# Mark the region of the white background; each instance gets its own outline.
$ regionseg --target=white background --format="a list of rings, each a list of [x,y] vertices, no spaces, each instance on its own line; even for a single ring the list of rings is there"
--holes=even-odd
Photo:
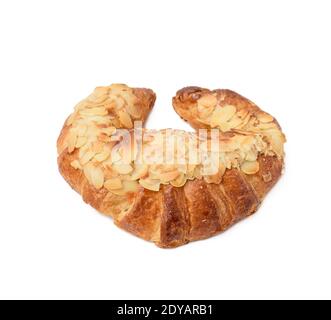
[[[204,299],[259,298],[331,298],[331,267],[330,150],[331,18],[330,1],[193,1],[108,1],[60,1],[13,0],[0,2],[0,132],[1,136],[0,227],[0,298],[110,298],[115,299],[188,298]],[[80,196],[74,193],[57,172],[55,141],[64,121],[76,103],[98,85],[106,85],[113,82],[153,88],[158,95],[156,106],[148,124],[150,128],[172,127],[188,129],[171,108],[171,98],[182,86],[197,85],[212,88],[230,88],[251,99],[278,119],[288,137],[285,175],[269,195],[256,215],[240,223],[222,235],[173,250],[160,249],[115,227],[110,219],[99,214],[83,203]]]

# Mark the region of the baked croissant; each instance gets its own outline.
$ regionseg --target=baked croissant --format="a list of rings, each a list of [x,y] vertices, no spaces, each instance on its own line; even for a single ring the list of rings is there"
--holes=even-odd
[[[67,119],[58,140],[58,163],[60,172],[73,189],[82,195],[84,201],[102,213],[113,217],[115,224],[141,238],[154,242],[157,246],[165,248],[177,247],[192,241],[208,238],[225,230],[238,221],[254,213],[268,192],[280,178],[284,163],[284,147],[285,137],[277,121],[270,115],[264,112],[249,100],[230,90],[211,90],[195,87],[181,89],[173,99],[173,105],[177,113],[195,129],[205,129],[198,132],[188,132],[177,130],[147,130],[136,124],[145,122],[154,104],[156,97],[152,90],[133,88],[124,85],[115,84],[108,87],[99,87],[87,98],[77,105],[73,114]]]

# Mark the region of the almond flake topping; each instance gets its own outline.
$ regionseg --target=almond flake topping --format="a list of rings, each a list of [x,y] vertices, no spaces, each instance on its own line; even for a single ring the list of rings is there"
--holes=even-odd
[[[132,89],[124,85],[114,85],[107,87],[98,87],[91,95],[76,106],[75,111],[66,122],[68,130],[61,145],[60,151],[71,153],[74,160],[70,163],[74,169],[83,171],[88,182],[98,190],[104,188],[112,194],[119,196],[125,196],[131,193],[136,193],[141,187],[153,191],[159,191],[162,184],[183,187],[188,180],[203,179],[208,183],[221,183],[224,174],[227,169],[238,168],[244,173],[250,175],[256,174],[260,170],[258,159],[260,154],[276,156],[282,158],[284,154],[283,145],[286,139],[273,117],[264,112],[225,103],[225,98],[221,98],[214,93],[203,95],[192,108],[192,114],[196,115],[198,121],[219,130],[219,139],[211,142],[210,137],[202,137],[194,133],[190,133],[179,130],[143,130],[140,139],[134,136],[139,132],[132,129],[130,134],[134,143],[130,145],[121,135],[121,128],[131,129],[135,120],[140,120],[142,112]],[[265,174],[263,178],[267,183],[272,178],[270,174]]]
[[[112,178],[114,179],[110,179],[105,182],[105,188],[109,190],[109,191],[119,189],[123,188],[122,187],[122,180],[119,178]]]

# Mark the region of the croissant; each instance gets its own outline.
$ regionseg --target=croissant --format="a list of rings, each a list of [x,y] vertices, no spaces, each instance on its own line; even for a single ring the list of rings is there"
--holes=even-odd
[[[277,121],[249,100],[230,90],[210,90],[197,87],[182,88],[173,99],[174,110],[197,131],[191,132],[170,129],[164,130],[146,130],[143,126],[154,104],[156,96],[151,89],[131,88],[125,85],[114,84],[107,87],[97,87],[89,97],[78,103],[73,114],[66,120],[57,142],[59,171],[72,188],[82,195],[84,201],[102,213],[112,217],[117,226],[143,239],[154,242],[158,247],[167,248],[178,247],[192,241],[209,238],[227,229],[238,221],[256,212],[262,200],[281,176],[284,164],[284,149],[285,137]]]

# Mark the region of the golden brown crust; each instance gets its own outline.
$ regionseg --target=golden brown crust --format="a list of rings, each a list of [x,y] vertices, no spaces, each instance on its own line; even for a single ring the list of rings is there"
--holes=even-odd
[[[160,191],[156,192],[148,190],[140,186],[137,192],[124,195],[117,195],[110,193],[104,188],[96,189],[88,180],[82,170],[76,169],[70,164],[76,159],[78,150],[69,153],[61,147],[69,126],[64,126],[58,141],[59,158],[58,159],[59,169],[62,175],[72,188],[82,195],[84,201],[103,213],[113,217],[116,225],[125,230],[143,239],[155,242],[159,246],[165,248],[173,248],[197,240],[208,238],[227,229],[236,222],[254,213],[267,193],[280,178],[283,168],[283,158],[276,155],[266,155],[262,154],[258,155],[259,171],[254,174],[246,174],[238,168],[226,169],[220,184],[208,183],[203,179],[195,179],[187,182],[181,187],[175,187],[171,185],[161,185]],[[173,100],[174,108],[178,114],[195,128],[210,128],[198,121],[198,115],[194,113],[193,107],[202,96],[211,92],[215,93],[228,104],[234,105],[240,109],[247,109],[257,113],[260,109],[250,101],[229,90],[218,90],[212,91],[196,87],[188,87],[179,91]],[[155,101],[155,95],[151,90],[143,89],[134,89],[142,111],[142,121],[146,119]]]

